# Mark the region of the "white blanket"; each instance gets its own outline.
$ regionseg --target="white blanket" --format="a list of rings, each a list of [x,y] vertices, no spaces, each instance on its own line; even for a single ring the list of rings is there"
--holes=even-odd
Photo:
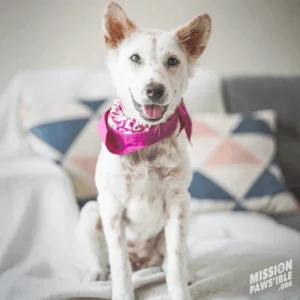
[[[86,272],[85,267],[79,256],[75,233],[78,217],[78,211],[69,179],[58,167],[46,160],[35,157],[21,157],[13,159],[0,159],[0,296],[0,300],[75,299],[95,298],[100,299],[111,299],[111,282],[82,283],[82,279]],[[300,233],[278,225],[268,217],[255,214],[226,212],[207,215],[193,214],[188,242],[191,255],[190,268],[196,275],[196,282],[189,287],[194,300],[209,300],[283,299],[300,300]],[[293,258],[292,287],[280,291],[278,286],[250,295],[249,277],[252,273]],[[168,300],[164,276],[157,267],[136,272],[133,277],[137,299],[158,300]]]

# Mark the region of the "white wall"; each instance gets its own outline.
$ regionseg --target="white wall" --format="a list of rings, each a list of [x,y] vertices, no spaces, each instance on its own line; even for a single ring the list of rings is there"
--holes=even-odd
[[[187,21],[198,13],[210,13],[213,23],[213,31],[209,46],[201,61],[204,67],[225,74],[262,74],[300,74],[300,0],[119,0],[120,4],[140,27],[147,27],[167,29],[174,27]],[[101,19],[106,0],[0,0],[0,91],[17,70],[27,68],[62,67],[84,67],[96,69],[105,65],[105,51],[101,29]]]

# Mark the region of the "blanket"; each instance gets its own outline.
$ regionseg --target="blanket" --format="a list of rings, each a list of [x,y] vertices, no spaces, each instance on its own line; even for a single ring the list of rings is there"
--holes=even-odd
[[[85,264],[80,255],[75,233],[79,215],[79,211],[69,179],[58,166],[45,159],[34,156],[21,156],[11,159],[1,159],[0,190],[0,300],[6,300],[111,299],[111,281],[85,283],[83,279],[87,271]],[[253,213],[235,212],[224,212],[202,215],[197,213],[197,203],[193,203],[188,241],[189,255],[189,269],[195,275],[190,290],[193,300],[222,300],[271,299],[278,300],[287,299],[294,300],[299,299],[300,291],[300,233],[277,224],[269,217]],[[136,299],[161,300],[168,300],[164,275],[159,268],[149,268],[134,273],[133,277]],[[292,259],[292,286],[279,290],[281,285],[274,285],[263,290],[250,293],[250,276],[261,270]]]

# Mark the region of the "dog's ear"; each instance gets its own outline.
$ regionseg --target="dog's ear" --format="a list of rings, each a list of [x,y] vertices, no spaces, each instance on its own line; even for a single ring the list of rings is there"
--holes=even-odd
[[[176,35],[178,40],[183,47],[187,54],[190,59],[197,59],[204,51],[211,33],[211,20],[209,15],[205,14],[197,17],[184,26],[180,28],[176,31]]]
[[[125,13],[121,7],[116,3],[112,1],[108,5],[106,10],[104,14],[104,21],[103,19],[104,24],[103,24],[105,36],[105,42],[108,47],[114,49],[118,48],[118,47],[123,40],[131,34],[137,29],[136,25],[131,21],[130,21]]]

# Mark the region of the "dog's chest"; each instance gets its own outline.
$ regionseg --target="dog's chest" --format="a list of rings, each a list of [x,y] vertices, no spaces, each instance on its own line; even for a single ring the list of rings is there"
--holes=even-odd
[[[141,235],[148,236],[152,236],[158,234],[164,226],[165,218],[165,213],[167,202],[171,195],[178,187],[184,171],[182,167],[183,159],[179,149],[177,140],[170,139],[126,156],[122,158],[122,166],[124,174],[125,186],[126,217],[127,223],[127,235],[129,239],[137,238]]]

